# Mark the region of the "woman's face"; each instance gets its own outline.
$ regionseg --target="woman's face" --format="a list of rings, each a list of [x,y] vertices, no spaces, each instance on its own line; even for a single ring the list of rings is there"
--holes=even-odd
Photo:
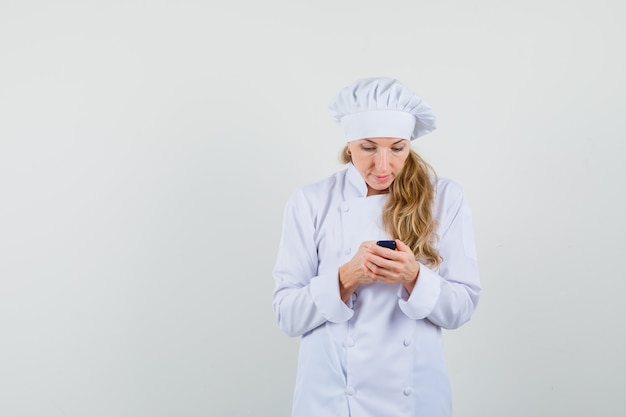
[[[404,139],[379,137],[381,138],[370,138],[352,141],[348,142],[348,148],[351,154],[352,162],[366,182],[368,189],[368,196],[371,195],[385,193],[403,167],[411,149],[409,141]]]

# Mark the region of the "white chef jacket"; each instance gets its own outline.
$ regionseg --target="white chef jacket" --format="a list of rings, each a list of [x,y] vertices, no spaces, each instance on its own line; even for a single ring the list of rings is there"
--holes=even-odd
[[[435,180],[434,216],[438,223],[438,250],[444,260],[436,271],[421,265],[416,285],[410,296],[402,285],[377,282],[359,287],[346,304],[340,299],[338,269],[351,259],[363,241],[390,239],[383,229],[381,216],[386,194],[368,196],[365,182],[355,167],[350,163],[347,168],[321,181],[297,189],[290,198],[285,209],[282,234],[277,259],[273,273],[276,285],[273,294],[273,306],[279,326],[288,336],[301,336],[292,417],[446,417],[452,415],[449,382],[445,366],[441,330],[457,328],[469,320],[479,300],[480,286],[470,209],[460,185],[443,177]]]

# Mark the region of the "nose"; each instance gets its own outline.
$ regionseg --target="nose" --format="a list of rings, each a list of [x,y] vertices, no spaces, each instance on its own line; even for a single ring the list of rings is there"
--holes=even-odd
[[[386,151],[382,150],[376,153],[375,164],[377,170],[382,173],[386,171],[388,166],[388,156]]]

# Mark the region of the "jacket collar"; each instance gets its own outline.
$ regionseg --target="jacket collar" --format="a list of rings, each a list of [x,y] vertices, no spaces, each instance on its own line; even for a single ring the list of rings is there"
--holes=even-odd
[[[363,198],[367,196],[367,186],[363,178],[356,168],[351,162],[348,165],[346,176],[346,184],[345,191],[346,193],[345,198],[357,198],[361,197]]]

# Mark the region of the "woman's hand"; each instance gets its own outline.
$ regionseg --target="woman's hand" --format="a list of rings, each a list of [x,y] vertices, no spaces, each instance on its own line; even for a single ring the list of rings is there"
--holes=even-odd
[[[362,243],[357,251],[351,260],[339,268],[339,273],[340,295],[342,300],[346,302],[357,288],[361,285],[371,283],[375,281],[366,265],[367,260],[365,255],[369,250],[368,248],[372,245],[376,245],[375,241],[367,241]]]
[[[390,249],[378,246],[375,241],[366,241],[361,244],[357,252],[350,261],[339,268],[340,297],[345,303],[360,285],[367,284],[377,281],[402,284],[410,294],[414,287],[419,274],[420,266],[410,248],[400,240],[396,240],[397,250]]]
[[[400,240],[396,240],[397,250],[390,249],[378,246],[375,242],[365,242],[367,245],[364,255],[365,261],[365,275],[372,281],[381,281],[387,283],[396,283],[403,284],[407,291],[411,293],[417,280],[420,270],[420,266],[410,248]]]

